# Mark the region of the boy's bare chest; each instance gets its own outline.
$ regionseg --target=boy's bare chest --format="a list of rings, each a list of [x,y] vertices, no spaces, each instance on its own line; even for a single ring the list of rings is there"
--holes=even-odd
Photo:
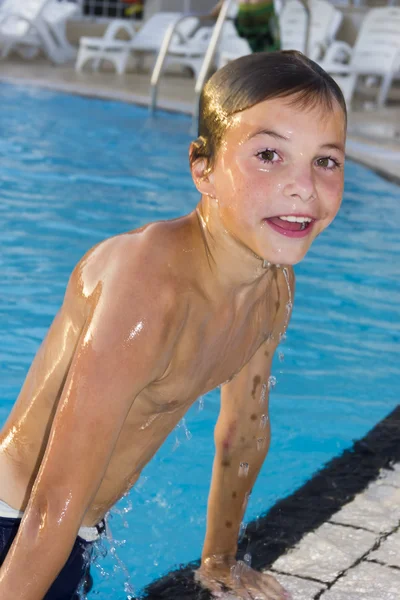
[[[156,396],[169,403],[190,403],[200,396],[233,378],[249,360],[271,333],[273,320],[273,315],[268,315],[264,305],[256,309],[232,315],[226,310],[226,314],[214,315],[210,318],[189,320],[165,374],[152,388]]]

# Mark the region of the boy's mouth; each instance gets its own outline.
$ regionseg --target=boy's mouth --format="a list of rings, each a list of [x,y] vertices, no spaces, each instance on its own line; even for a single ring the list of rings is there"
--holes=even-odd
[[[290,215],[286,216],[281,216],[271,217],[264,220],[274,229],[274,230],[283,235],[290,237],[303,237],[309,234],[315,221],[314,218],[307,216],[302,216]]]

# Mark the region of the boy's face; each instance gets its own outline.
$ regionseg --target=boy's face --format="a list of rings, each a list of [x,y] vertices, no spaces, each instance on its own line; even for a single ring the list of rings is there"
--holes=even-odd
[[[275,264],[294,265],[304,257],[314,239],[332,222],[338,211],[341,203],[344,179],[344,169],[345,121],[342,109],[338,105],[329,110],[318,104],[313,108],[305,109],[289,103],[293,98],[267,100],[233,116],[217,155],[214,168],[209,178],[222,221],[227,231],[259,256]]]

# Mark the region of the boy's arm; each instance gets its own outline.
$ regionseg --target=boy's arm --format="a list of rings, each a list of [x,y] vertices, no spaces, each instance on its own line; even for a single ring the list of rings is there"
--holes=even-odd
[[[0,570],[0,600],[41,600],[65,563],[70,553],[85,514],[100,485],[125,419],[137,395],[150,382],[160,376],[164,363],[160,358],[160,348],[168,361],[169,336],[167,323],[171,318],[170,299],[143,284],[143,273],[130,272],[130,276],[139,283],[133,293],[127,294],[122,282],[126,280],[126,274],[117,273],[115,268],[110,283],[100,282],[93,294],[93,306],[76,348],[54,419],[45,454],[17,535]]]
[[[251,359],[233,380],[222,387],[221,394],[221,410],[215,430],[215,442],[216,450],[208,505],[207,530],[202,555],[202,565],[211,570],[215,567],[217,571],[235,564],[239,531],[249,496],[268,451],[270,443],[270,426],[268,410],[268,380],[270,376],[272,359],[281,336],[285,332],[290,316],[291,304],[288,308],[289,294],[284,280],[280,294],[282,301],[275,323],[273,336],[262,345]],[[294,281],[293,270],[288,270],[291,289],[290,301],[293,297]]]
[[[235,561],[239,531],[249,496],[268,451],[270,443],[270,426],[268,408],[268,379],[270,375],[271,363],[275,348],[273,343],[264,343],[247,365],[231,382],[224,385],[221,390],[221,410],[215,430],[215,442],[216,450],[208,505],[207,530],[202,555],[202,562],[212,566],[214,556],[218,566],[221,560],[228,566]]]

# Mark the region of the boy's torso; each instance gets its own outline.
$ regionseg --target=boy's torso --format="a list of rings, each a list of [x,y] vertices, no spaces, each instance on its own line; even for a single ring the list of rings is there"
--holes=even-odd
[[[136,398],[127,416],[101,485],[83,521],[83,525],[92,525],[99,521],[114,503],[135,483],[141,471],[185,413],[197,398],[232,378],[249,360],[263,342],[271,335],[279,335],[283,324],[275,322],[282,299],[287,299],[286,281],[281,271],[272,268],[266,280],[257,288],[217,303],[213,302],[196,287],[195,269],[191,268],[189,254],[184,253],[176,259],[168,253],[168,238],[165,242],[165,263],[177,273],[180,287],[176,309],[180,326],[180,332],[172,354],[161,377],[143,390]],[[31,407],[27,399],[19,400],[1,435],[0,479],[3,483],[0,498],[15,508],[24,510],[29,496],[29,491],[43,455],[51,422],[59,396],[54,393],[54,386],[46,390],[46,382],[37,382],[42,388],[35,396],[35,407]],[[137,323],[137,315],[132,308],[132,324]],[[78,327],[74,334],[78,338],[81,332]],[[173,236],[180,236],[179,231],[174,231]],[[83,272],[81,277],[92,276]],[[65,382],[66,373],[61,377]]]

